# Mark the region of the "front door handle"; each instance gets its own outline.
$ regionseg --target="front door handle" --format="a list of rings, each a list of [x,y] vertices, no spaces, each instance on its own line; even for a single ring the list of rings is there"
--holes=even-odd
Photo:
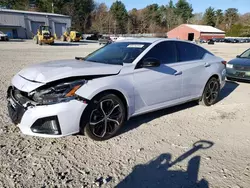
[[[206,67],[210,67],[210,64],[209,63],[205,63],[204,66]]]
[[[175,76],[182,75],[182,71],[178,71],[180,72],[176,71],[178,72],[174,73]]]

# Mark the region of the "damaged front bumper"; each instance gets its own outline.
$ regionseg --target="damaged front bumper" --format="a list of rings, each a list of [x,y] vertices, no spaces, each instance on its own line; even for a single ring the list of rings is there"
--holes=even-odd
[[[19,90],[13,87],[9,87],[7,94],[8,106],[9,115],[13,123],[17,125],[20,129],[23,134],[35,136],[48,137],[59,137],[74,134],[79,132],[80,128],[80,122],[82,114],[87,105],[81,101],[77,100],[72,100],[65,102],[49,105],[40,105],[35,103],[27,97]]]

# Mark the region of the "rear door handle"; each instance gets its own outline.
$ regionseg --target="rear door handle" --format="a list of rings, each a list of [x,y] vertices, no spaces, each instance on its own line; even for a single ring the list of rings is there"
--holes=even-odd
[[[182,71],[180,71],[173,74],[176,76],[181,75],[182,75]]]
[[[208,63],[205,63],[204,66],[206,67],[210,67],[212,65]]]

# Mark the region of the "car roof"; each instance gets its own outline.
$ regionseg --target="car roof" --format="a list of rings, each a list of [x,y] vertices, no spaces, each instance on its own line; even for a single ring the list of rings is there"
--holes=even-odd
[[[165,41],[178,41],[190,43],[194,43],[192,41],[188,41],[176,39],[164,38],[137,38],[127,37],[129,38],[125,38],[121,40],[117,40],[116,42],[129,42],[144,43],[148,43],[152,44],[156,42]]]
[[[161,38],[134,38],[128,37],[130,38],[125,38],[121,40],[117,41],[118,42],[137,42],[148,43],[152,43],[162,40],[162,41],[166,40],[170,40],[169,39]]]

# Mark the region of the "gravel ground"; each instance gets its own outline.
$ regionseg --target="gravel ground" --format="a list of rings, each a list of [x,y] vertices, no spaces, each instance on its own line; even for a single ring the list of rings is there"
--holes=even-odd
[[[84,42],[74,44],[58,43],[54,46],[37,46],[31,41],[17,42],[0,42],[0,169],[0,187],[110,187],[125,187],[129,188],[146,187],[188,187],[233,188],[250,187],[250,118],[249,114],[250,108],[250,88],[248,83],[228,82],[222,92],[220,100],[217,104],[209,108],[190,103],[172,108],[163,110],[134,118],[127,122],[119,135],[105,142],[95,142],[83,136],[70,136],[58,139],[40,138],[22,135],[17,127],[11,124],[7,114],[6,105],[6,90],[13,75],[27,65],[43,61],[70,58],[86,55],[98,47],[99,44]],[[249,44],[217,44],[213,46],[202,45],[226,60],[230,60],[249,47]]]

